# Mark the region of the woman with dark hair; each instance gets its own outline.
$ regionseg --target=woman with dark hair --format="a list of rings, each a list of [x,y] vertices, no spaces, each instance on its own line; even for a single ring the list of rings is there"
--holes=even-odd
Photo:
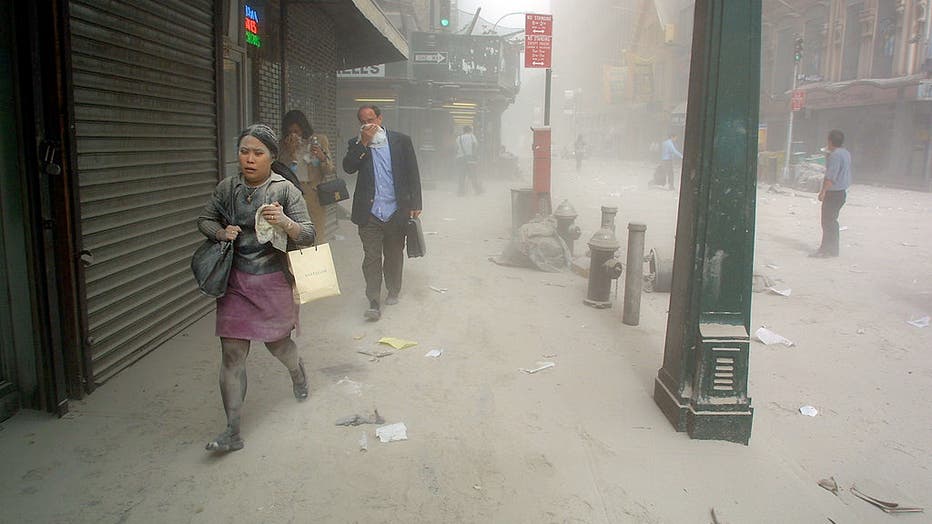
[[[206,450],[233,451],[243,448],[244,443],[240,435],[240,413],[245,396],[247,383],[245,363],[251,340],[264,342],[269,351],[283,363],[290,373],[295,397],[300,401],[308,397],[308,379],[291,333],[298,323],[298,307],[293,294],[294,278],[289,269],[287,254],[281,249],[313,245],[315,233],[301,192],[294,184],[273,170],[273,163],[278,153],[277,137],[272,129],[264,125],[251,125],[240,133],[238,153],[241,172],[220,182],[198,219],[198,228],[208,239],[234,242],[234,259],[225,295],[217,300],[216,333],[221,343],[220,389],[227,420],[226,429],[207,444]],[[281,241],[260,241],[257,232],[257,220],[261,236],[277,235]],[[232,218],[229,224],[224,215]]]
[[[323,134],[315,133],[303,112],[296,110],[291,110],[284,115],[282,124],[281,161],[290,167],[297,176],[303,190],[308,210],[316,229],[318,238],[325,239],[326,209],[320,203],[317,196],[316,186],[333,174],[335,170],[328,138]]]

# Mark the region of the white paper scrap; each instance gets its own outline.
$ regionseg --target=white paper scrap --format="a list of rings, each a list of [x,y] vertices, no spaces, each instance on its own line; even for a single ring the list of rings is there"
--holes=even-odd
[[[555,362],[538,362],[538,367],[533,369],[522,368],[519,370],[529,374],[534,374],[538,372],[555,366]]]
[[[792,290],[791,288],[783,289],[785,290],[780,290],[775,287],[771,286],[772,287],[765,288],[773,294],[779,295],[781,296],[788,297],[792,294]]]
[[[779,266],[775,264],[767,264],[765,267],[776,270],[779,269]]]
[[[428,357],[430,357],[437,358],[443,355],[443,349],[434,349],[429,351],[423,356]]]
[[[766,345],[781,344],[791,348],[795,343],[784,337],[766,328],[762,327],[755,332],[755,336],[758,340]]]
[[[407,440],[406,432],[407,428],[403,422],[396,423],[377,428],[376,434],[380,441],[384,443],[396,441]]]
[[[907,321],[907,323],[915,327],[920,328],[924,328],[930,326],[930,317],[927,315],[922,317],[913,319]]]
[[[806,405],[799,408],[800,413],[807,416],[814,417],[818,414],[818,410],[814,407],[810,405]]]
[[[433,286],[429,286],[430,289],[438,293],[440,293],[442,294],[448,291],[448,289],[446,288],[441,288]]]

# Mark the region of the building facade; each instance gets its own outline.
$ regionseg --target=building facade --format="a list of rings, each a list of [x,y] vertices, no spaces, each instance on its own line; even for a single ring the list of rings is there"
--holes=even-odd
[[[796,78],[798,111],[794,114],[793,154],[815,154],[825,143],[828,131],[837,127],[846,134],[846,146],[852,151],[856,181],[930,190],[932,99],[928,78],[932,25],[929,14],[931,4],[926,0],[788,0],[780,2],[765,2],[762,42],[762,81],[761,122],[767,126],[766,150],[785,150],[793,87],[796,40],[802,39],[802,53]]]
[[[336,69],[406,58],[406,41],[371,1],[347,0],[322,4],[283,0],[126,0],[101,3],[88,0],[49,0],[34,3],[1,0],[12,21],[0,33],[1,94],[0,123],[4,128],[4,148],[0,150],[3,270],[0,276],[0,420],[21,407],[65,413],[69,399],[80,398],[214,308],[214,302],[199,294],[189,272],[190,256],[202,239],[194,221],[220,178],[236,172],[236,136],[245,125],[261,121],[278,128],[283,111],[302,108],[320,131],[336,134]]]

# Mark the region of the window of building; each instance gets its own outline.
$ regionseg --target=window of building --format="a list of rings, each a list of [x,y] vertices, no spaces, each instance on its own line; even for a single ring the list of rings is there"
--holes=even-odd
[[[876,78],[890,78],[893,74],[894,57],[896,46],[896,10],[893,2],[879,2],[877,24],[874,39],[874,59],[872,76]]]
[[[827,17],[825,7],[818,6],[806,13],[803,36],[804,44],[803,54],[800,66],[800,83],[806,83],[819,82],[823,80],[822,71],[822,63],[824,54]]]
[[[863,3],[849,0],[848,6],[846,11],[845,28],[842,56],[842,61],[841,80],[849,80],[857,78],[860,50],[861,30],[859,17],[863,8]]]

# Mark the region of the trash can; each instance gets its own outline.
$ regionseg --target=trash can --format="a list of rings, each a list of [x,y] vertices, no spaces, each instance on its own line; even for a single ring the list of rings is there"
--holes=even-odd
[[[535,194],[533,188],[511,188],[512,222],[513,232],[517,232],[520,227],[528,222],[535,216],[536,212]]]

